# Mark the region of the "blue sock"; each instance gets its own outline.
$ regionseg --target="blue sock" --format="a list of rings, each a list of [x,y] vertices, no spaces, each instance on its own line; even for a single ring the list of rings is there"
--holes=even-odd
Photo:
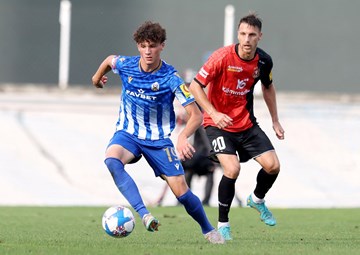
[[[125,171],[123,163],[119,160],[115,158],[106,158],[105,162],[111,174],[116,185],[121,193],[127,200],[134,209],[139,214],[142,219],[144,215],[149,213],[145,206],[141,197],[138,189],[134,181],[130,175]]]
[[[181,196],[177,198],[180,203],[183,204],[187,212],[194,220],[198,222],[198,223],[201,227],[203,235],[209,232],[214,229],[210,223],[206,215],[203,207],[199,198],[191,192],[190,188],[186,193]]]

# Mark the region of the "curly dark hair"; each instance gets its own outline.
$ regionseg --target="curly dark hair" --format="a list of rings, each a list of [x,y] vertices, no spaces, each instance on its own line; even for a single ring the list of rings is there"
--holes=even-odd
[[[166,31],[164,28],[163,29],[159,23],[154,23],[150,21],[147,21],[141,25],[135,32],[133,35],[133,38],[136,43],[141,43],[147,41],[145,42],[163,43],[166,39]]]
[[[250,12],[248,15],[242,18],[241,19],[238,25],[238,29],[239,28],[241,23],[245,23],[251,26],[259,28],[260,32],[262,28],[262,21],[255,12]]]

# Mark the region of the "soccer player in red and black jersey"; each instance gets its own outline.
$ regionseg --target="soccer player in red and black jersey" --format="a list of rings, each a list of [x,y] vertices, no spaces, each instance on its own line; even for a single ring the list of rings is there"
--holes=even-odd
[[[268,54],[257,46],[262,36],[262,21],[256,14],[251,13],[241,19],[238,26],[238,43],[218,49],[209,58],[192,81],[189,88],[198,103],[204,111],[204,126],[211,144],[213,158],[219,160],[224,172],[218,188],[219,215],[218,220],[218,230],[226,240],[232,240],[229,221],[229,212],[235,193],[235,183],[240,171],[240,162],[245,162],[252,158],[256,160],[262,167],[257,176],[257,184],[252,194],[247,198],[247,205],[259,211],[261,220],[271,226],[276,225],[276,221],[272,214],[265,205],[264,197],[275,181],[280,171],[280,164],[276,153],[272,144],[267,136],[259,127],[253,110],[253,92],[256,83],[261,80],[263,95],[271,116],[274,130],[278,139],[284,139],[284,131],[279,121],[277,109],[275,87],[272,80],[272,59]],[[203,89],[207,87],[207,94]]]

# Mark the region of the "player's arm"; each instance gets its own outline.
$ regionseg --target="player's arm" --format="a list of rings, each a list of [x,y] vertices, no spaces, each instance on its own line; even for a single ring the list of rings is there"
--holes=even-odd
[[[209,114],[217,112],[213,105],[211,103],[208,99],[206,94],[204,90],[200,84],[197,81],[193,80],[189,86],[189,89],[191,93],[194,97],[196,101],[201,107],[203,110],[204,111]]]
[[[194,97],[196,101],[201,107],[212,119],[217,126],[217,127],[221,129],[226,127],[232,125],[232,119],[227,115],[217,111],[215,108],[208,99],[206,94],[204,90],[200,84],[195,80],[193,80],[190,85],[189,89],[191,93]]]
[[[101,63],[98,69],[94,75],[93,74],[92,81],[93,85],[98,88],[103,88],[106,83],[108,78],[104,75],[107,73],[112,69],[112,62],[115,56],[114,55],[110,55]]]
[[[181,160],[191,159],[195,150],[193,146],[188,142],[188,138],[199,128],[202,123],[202,114],[199,108],[194,101],[184,107],[188,115],[188,119],[186,124],[184,128],[180,133],[178,136],[177,146],[176,146]]]
[[[274,84],[273,83],[266,87],[262,85],[263,96],[264,100],[265,101],[272,119],[273,127],[277,137],[280,139],[284,139],[284,131],[279,121],[276,98],[276,92]]]

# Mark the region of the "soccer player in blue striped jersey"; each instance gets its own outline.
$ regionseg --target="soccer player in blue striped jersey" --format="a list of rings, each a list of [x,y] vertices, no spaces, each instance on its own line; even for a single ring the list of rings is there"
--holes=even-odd
[[[225,241],[209,222],[199,198],[191,192],[185,181],[183,168],[180,161],[192,158],[195,151],[188,139],[202,123],[202,115],[192,96],[189,92],[183,80],[174,68],[161,59],[160,55],[165,46],[166,32],[159,23],[147,21],[136,30],[133,37],[140,56],[110,55],[102,62],[92,78],[93,85],[98,88],[103,88],[107,81],[106,73],[112,71],[120,76],[122,83],[121,101],[118,120],[116,124],[116,130],[106,150],[105,162],[119,190],[129,203],[140,216],[147,230],[152,232],[157,231],[160,223],[147,209],[141,197],[137,185],[125,169],[125,164],[138,162],[142,154],[154,172],[155,176],[159,176],[166,181],[176,197],[193,219],[198,222],[205,237],[211,243],[221,244]],[[170,138],[171,132],[175,129],[176,121],[173,103],[175,98],[181,103],[188,115],[188,122],[178,136],[176,150]]]

